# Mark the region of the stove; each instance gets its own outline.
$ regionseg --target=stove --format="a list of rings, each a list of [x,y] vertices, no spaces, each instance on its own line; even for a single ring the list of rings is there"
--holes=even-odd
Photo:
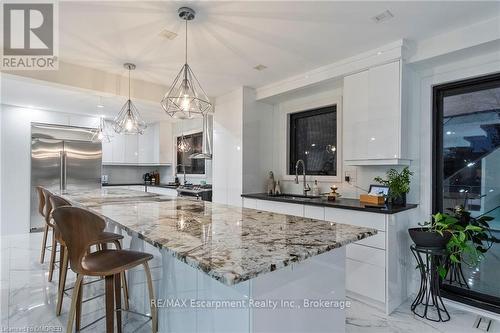
[[[177,188],[178,195],[181,196],[188,196],[195,197],[202,200],[207,201],[212,201],[212,186],[211,184],[207,184],[203,185],[199,184],[201,185],[182,185]]]

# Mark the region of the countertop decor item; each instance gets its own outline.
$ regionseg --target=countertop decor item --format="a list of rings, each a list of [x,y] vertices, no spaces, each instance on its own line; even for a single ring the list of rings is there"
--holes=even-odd
[[[198,118],[202,117],[207,113],[212,111],[212,106],[207,95],[203,89],[188,63],[187,58],[188,43],[187,28],[188,22],[194,19],[196,14],[194,10],[188,7],[182,7],[178,9],[179,17],[185,21],[185,62],[180,71],[174,80],[170,88],[161,101],[161,106],[169,116],[176,118]]]
[[[267,194],[269,195],[273,195],[274,193],[275,188],[275,184],[274,175],[272,171],[270,171],[269,174],[267,181]]]
[[[278,181],[276,181],[275,189],[274,190],[274,194],[277,195],[281,194],[281,191],[279,179]]]
[[[131,71],[136,69],[136,65],[131,63],[125,63],[124,66],[128,71],[128,99],[125,103],[117,116],[114,121],[114,129],[116,133],[123,134],[143,134],[147,126],[140,115],[138,110],[134,104],[131,99],[131,84],[130,79]]]
[[[330,201],[335,201],[336,199],[341,197],[341,195],[340,194],[336,192],[338,188],[334,185],[330,187],[331,191],[331,192],[327,194],[327,200]]]
[[[384,205],[385,202],[385,198],[382,196],[373,195],[367,194],[360,194],[360,196],[359,198],[360,202],[377,205]]]
[[[410,177],[414,174],[406,167],[400,172],[392,168],[386,172],[387,179],[383,179],[380,177],[375,177],[374,180],[380,184],[385,185],[389,187],[388,199],[389,199],[391,204],[396,205],[406,205],[406,195],[410,190]]]

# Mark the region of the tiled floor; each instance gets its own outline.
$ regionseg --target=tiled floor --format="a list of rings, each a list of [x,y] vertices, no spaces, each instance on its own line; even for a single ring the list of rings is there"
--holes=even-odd
[[[0,327],[4,332],[6,328],[24,327],[51,326],[56,328],[65,327],[69,305],[69,297],[65,298],[63,312],[60,317],[55,316],[54,305],[57,288],[57,273],[53,282],[47,282],[47,265],[49,254],[44,264],[39,264],[39,253],[41,238],[41,233],[4,237],[0,238],[1,253],[0,280]],[[435,323],[415,318],[409,310],[409,304],[405,304],[389,316],[385,316],[382,312],[357,301],[353,301],[352,307],[348,310],[346,332],[416,332],[420,333],[429,332],[483,332],[472,327],[476,318],[476,314],[448,307],[453,320],[446,323]],[[83,310],[82,321],[84,325],[102,316],[104,312],[102,297],[83,304]],[[125,321],[124,332],[150,332],[149,323],[144,324],[144,318],[133,315],[125,315]],[[87,286],[84,290],[87,296],[96,295],[102,293],[102,283],[98,282]],[[104,322],[101,321],[83,331],[104,332]],[[495,321],[489,332],[500,332],[500,323]],[[72,274],[68,280],[68,285],[75,279]]]

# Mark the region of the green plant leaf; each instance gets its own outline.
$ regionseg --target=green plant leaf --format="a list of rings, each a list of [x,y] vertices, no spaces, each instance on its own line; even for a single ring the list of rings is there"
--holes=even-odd
[[[439,275],[442,278],[440,279],[445,279],[447,274],[447,272],[446,268],[441,265],[437,267],[437,271]]]

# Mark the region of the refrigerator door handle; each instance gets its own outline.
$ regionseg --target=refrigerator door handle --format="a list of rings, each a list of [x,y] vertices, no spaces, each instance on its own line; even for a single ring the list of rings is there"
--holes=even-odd
[[[61,192],[64,188],[64,152],[62,151],[59,152],[60,162],[60,190]]]
[[[63,191],[66,191],[67,189],[67,153],[65,152],[63,152],[63,166],[64,164],[63,173]]]

